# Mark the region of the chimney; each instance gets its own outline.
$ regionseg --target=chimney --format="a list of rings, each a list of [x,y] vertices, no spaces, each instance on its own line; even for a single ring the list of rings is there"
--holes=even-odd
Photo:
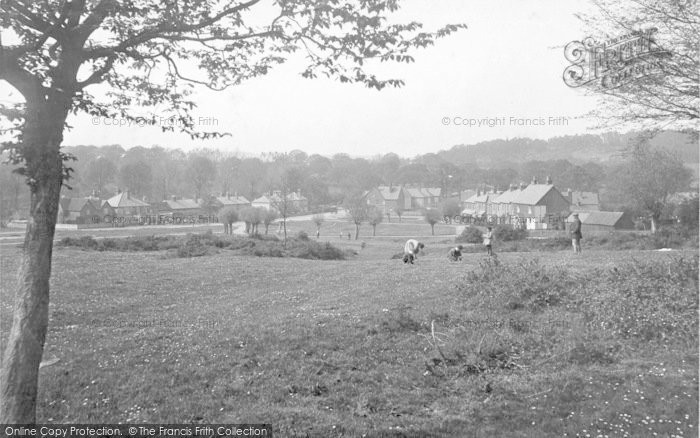
[[[546,184],[550,185],[552,184],[552,180],[551,176],[547,176],[546,179]]]
[[[172,195],[171,198],[172,201],[177,201],[177,197],[176,195]]]
[[[535,176],[533,176],[532,181],[531,183],[534,184],[538,184],[537,177]]]
[[[520,182],[519,187],[519,188],[521,191],[524,190],[525,186],[524,182]]]

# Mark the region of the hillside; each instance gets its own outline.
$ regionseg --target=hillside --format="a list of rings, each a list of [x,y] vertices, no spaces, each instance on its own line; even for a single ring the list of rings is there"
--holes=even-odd
[[[600,135],[580,135],[557,137],[545,140],[522,138],[489,140],[472,145],[457,145],[448,150],[442,151],[437,154],[444,159],[455,164],[475,163],[483,168],[498,168],[513,167],[513,163],[521,163],[534,160],[541,161],[565,159],[575,163],[580,163],[593,161],[603,163],[614,161],[619,158],[622,152],[633,144],[639,133],[618,134],[608,133]],[[677,152],[686,163],[695,168],[700,159],[697,142],[692,139],[690,135],[678,132],[664,132],[659,134],[650,141],[653,146],[665,148]],[[505,162],[503,157],[509,157]]]

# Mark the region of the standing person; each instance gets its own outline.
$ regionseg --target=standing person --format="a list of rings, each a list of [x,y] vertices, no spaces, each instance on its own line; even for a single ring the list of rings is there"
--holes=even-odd
[[[492,247],[493,233],[491,225],[487,227],[487,232],[483,234],[483,243],[487,250],[487,255],[489,256],[493,256]]]
[[[455,247],[451,248],[448,254],[448,258],[452,261],[461,261],[462,257],[462,252],[463,246],[460,244]]]
[[[417,256],[420,250],[424,248],[424,244],[414,239],[409,239],[406,243],[404,247],[404,261],[409,260],[412,264],[413,260],[417,260]]]
[[[573,220],[570,227],[570,232],[572,240],[572,244],[574,253],[577,254],[581,252],[580,241],[582,237],[581,228],[581,222],[578,213],[573,213]]]

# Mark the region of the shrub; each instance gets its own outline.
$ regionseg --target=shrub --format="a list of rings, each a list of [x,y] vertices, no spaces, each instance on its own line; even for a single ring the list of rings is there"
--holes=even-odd
[[[67,246],[78,247],[87,250],[99,250],[100,248],[98,241],[91,236],[82,236],[78,238],[72,237],[63,237],[59,243],[59,246]]]
[[[525,239],[527,236],[527,231],[520,229],[516,229],[511,226],[507,225],[497,225],[494,229],[494,236],[497,241],[517,241]]]
[[[308,233],[306,231],[302,230],[297,233],[297,239],[304,241],[308,241],[309,239]]]
[[[357,253],[353,251],[342,250],[328,243],[320,243],[309,239],[305,232],[300,232],[299,237],[288,240],[286,247],[280,239],[275,236],[258,236],[246,238],[236,237],[222,237],[208,231],[200,234],[188,234],[184,236],[135,236],[122,239],[109,239],[96,240],[90,236],[83,236],[79,238],[65,237],[59,242],[59,246],[73,246],[88,250],[137,251],[157,251],[168,250],[166,257],[195,257],[214,254],[220,249],[227,249],[250,255],[262,257],[292,257],[323,260],[342,260]]]
[[[460,243],[481,243],[483,239],[482,240],[482,236],[483,232],[478,228],[474,226],[467,226],[462,232],[455,240],[455,242]]]

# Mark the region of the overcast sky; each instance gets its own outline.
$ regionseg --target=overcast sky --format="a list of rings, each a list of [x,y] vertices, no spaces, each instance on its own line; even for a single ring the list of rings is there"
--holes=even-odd
[[[357,156],[371,156],[392,152],[408,157],[489,139],[521,137],[545,138],[586,132],[592,121],[580,118],[592,108],[595,101],[580,91],[568,88],[562,81],[562,73],[567,64],[562,48],[568,41],[584,38],[586,31],[573,14],[591,7],[586,0],[406,0],[400,14],[402,19],[422,21],[428,31],[448,23],[466,23],[468,28],[438,42],[434,47],[414,52],[416,63],[401,65],[400,76],[407,82],[403,88],[377,91],[327,80],[306,80],[299,75],[301,63],[294,60],[266,75],[220,93],[199,88],[195,100],[200,105],[193,115],[216,126],[201,126],[206,130],[213,128],[233,133],[229,138],[197,142],[182,134],[165,134],[153,127],[115,127],[87,116],[70,117],[69,122],[74,128],[64,136],[64,145],[90,144],[97,145],[120,144],[126,147],[159,145],[190,150],[201,147],[212,147],[243,154],[301,149],[307,152],[328,155],[342,152]],[[492,128],[482,121],[482,127],[465,125],[471,119],[491,118]],[[2,99],[11,100],[18,95],[4,86]]]

